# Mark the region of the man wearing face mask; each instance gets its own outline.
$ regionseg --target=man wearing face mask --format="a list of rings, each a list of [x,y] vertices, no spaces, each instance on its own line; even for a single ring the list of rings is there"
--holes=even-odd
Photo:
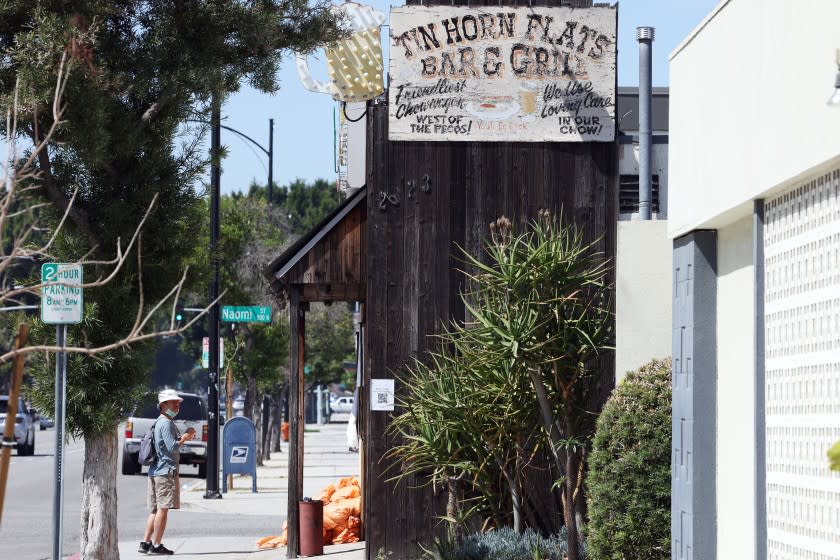
[[[180,446],[195,437],[195,428],[189,428],[185,434],[181,435],[173,420],[179,412],[182,399],[173,389],[164,389],[158,395],[158,404],[161,414],[153,426],[155,447],[157,454],[157,461],[149,467],[148,500],[150,514],[147,520],[144,538],[140,545],[139,552],[157,555],[170,555],[174,552],[163,545],[162,540],[167,521],[169,509],[178,509],[180,505],[180,488],[178,471]]]

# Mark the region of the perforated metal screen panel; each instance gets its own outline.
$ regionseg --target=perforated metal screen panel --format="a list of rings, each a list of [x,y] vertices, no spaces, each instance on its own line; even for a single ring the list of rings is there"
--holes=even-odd
[[[767,543],[768,558],[772,560],[840,560],[840,474],[829,471],[825,453],[832,443],[840,439],[840,170],[836,169],[801,184],[782,195],[766,201],[764,238],[765,250],[766,419]]]

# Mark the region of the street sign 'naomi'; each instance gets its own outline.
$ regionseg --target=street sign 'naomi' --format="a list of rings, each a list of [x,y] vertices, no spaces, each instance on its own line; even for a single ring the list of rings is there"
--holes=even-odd
[[[249,323],[254,322],[267,323],[271,323],[271,308],[268,306],[222,306],[221,320],[224,322],[238,322]]]
[[[562,7],[491,7],[407,6],[392,9],[390,27],[391,42],[389,104],[389,139],[417,141],[557,141],[565,142],[614,141],[615,132],[616,9],[612,7],[577,9]]]

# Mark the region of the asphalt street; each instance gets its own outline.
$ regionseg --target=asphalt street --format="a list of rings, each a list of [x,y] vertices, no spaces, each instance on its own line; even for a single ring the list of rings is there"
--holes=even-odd
[[[20,458],[13,451],[0,531],[0,559],[38,560],[52,558],[54,527],[53,513],[55,429],[36,432],[36,447],[34,456]],[[279,534],[284,520],[282,515],[269,515],[258,511],[241,514],[205,513],[182,511],[171,511],[164,542],[167,536],[174,538],[198,535],[229,536]],[[64,511],[62,552],[65,558],[79,551],[81,488],[84,454],[84,441],[71,440],[65,448],[66,458],[64,476]],[[145,501],[147,480],[145,474],[130,476],[120,474],[118,465],[117,479],[119,540],[140,540],[147,515]],[[205,485],[197,476],[197,467],[181,466],[181,486]]]

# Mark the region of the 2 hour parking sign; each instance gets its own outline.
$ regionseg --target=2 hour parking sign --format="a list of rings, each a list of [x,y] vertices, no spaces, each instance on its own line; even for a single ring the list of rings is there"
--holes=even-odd
[[[77,324],[82,321],[83,305],[83,278],[82,265],[78,264],[44,263],[41,268],[41,318],[44,323],[51,324]]]

